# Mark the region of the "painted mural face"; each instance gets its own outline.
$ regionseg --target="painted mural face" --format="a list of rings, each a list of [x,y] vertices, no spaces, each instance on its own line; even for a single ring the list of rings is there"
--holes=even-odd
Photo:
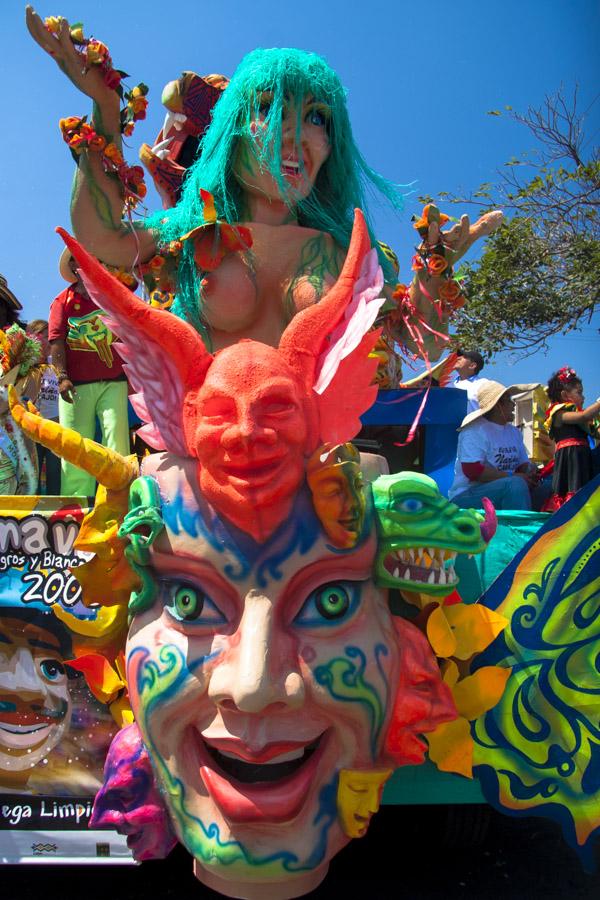
[[[155,471],[163,498],[164,531],[152,548],[152,565],[159,596],[151,608],[135,616],[128,640],[128,680],[135,717],[160,779],[179,838],[206,870],[212,870],[222,892],[229,892],[218,881],[245,882],[289,881],[323,867],[348,840],[335,810],[339,769],[372,769],[381,754],[392,685],[396,684],[398,660],[387,599],[370,578],[375,550],[374,533],[348,553],[333,552],[318,524],[306,492],[299,495],[292,515],[271,540],[260,546],[243,534],[235,542],[222,522],[214,518],[195,487],[193,463],[167,467],[159,454],[145,464],[144,473]]]
[[[200,463],[200,483],[204,496],[229,518],[258,538],[270,532],[273,515],[279,521],[284,518],[292,498],[304,477],[304,453],[307,436],[305,406],[297,379],[277,351],[265,345],[254,344],[251,365],[239,365],[240,354],[236,346],[221,351],[216,357],[198,394],[199,423],[195,433],[196,452]]]
[[[24,772],[36,765],[59,743],[70,723],[72,705],[68,687],[68,680],[58,640],[52,632],[22,619],[7,616],[0,619],[0,770],[7,772]]]
[[[314,186],[319,172],[331,152],[328,130],[330,111],[325,104],[316,102],[311,96],[305,96],[300,110],[293,101],[285,104],[282,123],[281,152],[281,175],[290,188],[291,195],[295,201],[307,198]],[[234,173],[245,191],[271,201],[281,199],[281,190],[277,181],[256,156],[253,141],[241,138],[234,164]],[[260,94],[258,114],[250,126],[254,135],[259,135],[270,112],[272,96],[268,91]],[[298,135],[298,119],[300,119]]]

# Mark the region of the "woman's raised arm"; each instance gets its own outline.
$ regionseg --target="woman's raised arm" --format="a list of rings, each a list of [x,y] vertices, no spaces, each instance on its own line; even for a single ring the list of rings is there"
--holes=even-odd
[[[136,259],[143,262],[150,258],[156,251],[154,235],[142,225],[136,224],[134,234],[130,225],[123,221],[124,193],[120,180],[104,171],[100,153],[84,149],[79,154],[71,201],[71,217],[75,235],[88,250],[104,262],[130,268]],[[116,91],[106,83],[99,65],[88,65],[72,40],[68,20],[60,18],[53,34],[31,6],[26,7],[26,21],[28,30],[36,42],[56,63],[77,89],[93,101],[92,123],[94,130],[121,153],[120,99]]]

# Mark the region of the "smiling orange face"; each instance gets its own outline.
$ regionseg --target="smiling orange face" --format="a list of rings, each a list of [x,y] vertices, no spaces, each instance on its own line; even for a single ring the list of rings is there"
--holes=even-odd
[[[256,538],[263,539],[284,519],[304,474],[304,454],[307,437],[306,404],[297,377],[274,348],[250,341],[222,350],[216,357],[197,396],[197,424],[194,436],[197,457],[200,463],[200,485],[205,497],[234,523]]]

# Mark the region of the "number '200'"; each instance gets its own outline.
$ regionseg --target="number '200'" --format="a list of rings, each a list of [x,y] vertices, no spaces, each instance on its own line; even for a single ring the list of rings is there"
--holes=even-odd
[[[34,572],[24,575],[22,581],[30,585],[21,598],[24,603],[40,601],[50,606],[58,602],[67,607],[75,605],[80,598],[82,589],[80,584],[71,573],[67,574],[59,571],[55,571],[49,575],[45,575],[40,572]]]

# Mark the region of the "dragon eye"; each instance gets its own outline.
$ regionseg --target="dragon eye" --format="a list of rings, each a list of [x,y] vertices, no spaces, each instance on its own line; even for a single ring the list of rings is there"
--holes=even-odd
[[[294,620],[295,625],[301,627],[318,627],[339,624],[347,620],[354,614],[360,599],[360,582],[333,582],[320,586],[309,595]]]
[[[423,507],[424,503],[416,498],[407,498],[399,504],[400,509],[406,512],[413,513],[420,511]]]

